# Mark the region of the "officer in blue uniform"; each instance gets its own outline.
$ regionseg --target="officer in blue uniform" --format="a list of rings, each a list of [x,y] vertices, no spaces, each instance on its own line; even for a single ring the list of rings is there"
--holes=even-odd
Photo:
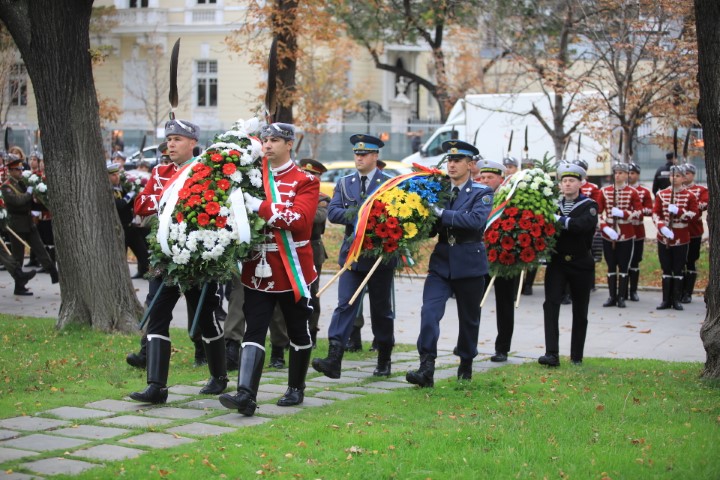
[[[420,332],[417,343],[421,363],[419,370],[406,372],[406,380],[421,387],[432,387],[434,383],[434,373],[437,344],[440,333],[440,322],[444,315],[447,300],[454,294],[457,304],[459,323],[459,336],[456,350],[461,359],[458,374],[459,379],[472,379],[472,360],[476,355],[480,321],[479,294],[483,291],[485,282],[484,276],[488,273],[488,264],[483,235],[487,219],[493,204],[493,189],[473,181],[470,171],[474,156],[478,154],[478,150],[466,142],[450,140],[443,143],[442,148],[447,154],[447,169],[451,182],[451,193],[443,208],[439,206],[434,207],[439,219],[435,226],[439,239],[430,258],[429,272],[424,285]]]
[[[333,197],[328,207],[328,219],[333,223],[345,225],[345,234],[339,257],[339,265],[344,265],[348,254],[349,248],[355,236],[354,229],[357,222],[357,211],[367,197],[373,193],[378,187],[391,178],[377,167],[379,151],[385,144],[379,139],[369,135],[356,134],[350,137],[350,142],[353,146],[355,164],[357,171],[340,179],[335,186]],[[363,256],[340,276],[338,288],[338,305],[333,314],[328,333],[329,347],[327,358],[313,358],[312,365],[315,370],[330,378],[340,378],[344,348],[353,329],[353,323],[361,304],[359,300],[350,306],[349,301],[374,264],[378,257]],[[392,282],[396,261],[382,263],[374,272],[367,285],[367,289],[369,296],[372,331],[377,343],[378,356],[377,367],[372,373],[376,376],[389,376],[391,372],[391,354],[393,346],[394,316],[392,305]]]
[[[588,320],[588,305],[594,277],[594,260],[592,252],[593,239],[598,221],[598,203],[580,193],[580,187],[586,175],[586,171],[576,164],[565,163],[558,166],[557,173],[562,194],[555,217],[560,226],[560,232],[555,250],[547,266],[545,277],[545,300],[543,305],[546,353],[538,359],[538,363],[552,367],[559,367],[559,319],[561,300],[564,294],[565,286],[569,284],[572,303],[572,328],[570,357],[573,364],[578,365],[582,363]]]

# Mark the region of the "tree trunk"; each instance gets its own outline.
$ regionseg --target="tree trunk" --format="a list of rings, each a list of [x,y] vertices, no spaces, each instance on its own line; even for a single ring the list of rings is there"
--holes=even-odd
[[[54,219],[53,223],[60,275],[61,305],[57,323],[58,329],[72,323],[88,324],[102,331],[131,331],[142,311],[131,283],[126,260],[123,235],[106,172],[97,98],[93,80],[88,29],[93,0],[0,0],[0,17],[11,33],[21,53],[34,88],[44,149],[50,208]]]
[[[717,215],[720,210],[720,166],[716,160],[720,157],[720,85],[717,81],[720,77],[720,32],[717,27],[720,22],[720,3],[715,0],[695,0],[695,12],[698,46],[698,54],[699,62],[698,77],[700,92],[698,115],[702,125],[709,193],[708,222],[710,245],[709,251],[713,252],[720,236],[720,220]],[[706,317],[700,333],[707,356],[702,377],[716,379],[720,378],[720,285],[717,280],[720,273],[720,256],[711,254],[709,258],[709,282],[705,295],[707,308]]]
[[[279,88],[278,112],[274,121],[293,124],[293,110],[296,88],[297,54],[297,16],[298,0],[277,0],[277,13],[273,18],[273,27],[277,34],[278,44],[282,46],[279,57],[280,63],[277,77]]]

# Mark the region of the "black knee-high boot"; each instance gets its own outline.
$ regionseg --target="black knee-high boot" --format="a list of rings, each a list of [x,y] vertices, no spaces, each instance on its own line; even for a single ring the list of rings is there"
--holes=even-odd
[[[297,350],[291,346],[289,356],[288,388],[284,395],[277,402],[277,406],[292,406],[301,404],[304,400],[305,380],[312,352],[311,348]]]
[[[246,344],[242,350],[238,372],[238,381],[237,392],[235,395],[227,394],[220,395],[219,400],[222,405],[229,409],[236,409],[240,413],[246,416],[250,416],[254,415],[257,405],[256,399],[265,358],[265,350],[256,345]]]
[[[200,394],[216,395],[224,392],[227,386],[228,382],[226,362],[225,341],[223,337],[208,342],[203,339],[203,343],[206,357],[208,363],[208,367],[211,377],[205,386],[200,390]]]
[[[167,339],[154,336],[149,336],[147,343],[147,388],[142,392],[134,392],[129,395],[134,400],[146,403],[158,404],[166,402],[168,396],[167,381],[169,372],[169,368],[171,349],[171,342]]]

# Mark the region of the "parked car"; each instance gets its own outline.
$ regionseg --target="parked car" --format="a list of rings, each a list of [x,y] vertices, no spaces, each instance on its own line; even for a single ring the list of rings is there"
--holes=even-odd
[[[327,172],[323,173],[320,178],[320,191],[332,197],[334,188],[338,180],[342,177],[356,172],[355,161],[335,161],[324,163],[324,165],[327,169]],[[387,174],[393,177],[402,174],[409,173],[413,170],[410,166],[397,161],[383,161],[386,165],[383,171]]]
[[[140,156],[140,152],[138,151],[136,152],[128,158],[124,168],[126,170],[130,170],[135,169],[140,161],[144,161],[148,163],[152,169],[157,163],[159,154],[158,149],[158,145],[152,145],[144,148],[142,158]]]

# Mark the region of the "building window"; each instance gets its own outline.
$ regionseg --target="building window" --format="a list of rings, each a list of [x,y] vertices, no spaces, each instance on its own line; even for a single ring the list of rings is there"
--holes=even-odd
[[[218,2],[215,0],[197,0],[198,5],[212,4],[216,4]]]
[[[10,67],[10,72],[8,86],[10,102],[10,105],[15,106],[27,106],[27,74],[25,64],[15,64]]]
[[[197,107],[217,107],[217,86],[218,82],[217,61],[210,60],[196,61],[197,89]]]
[[[148,6],[149,0],[129,0],[129,8],[148,8]]]

